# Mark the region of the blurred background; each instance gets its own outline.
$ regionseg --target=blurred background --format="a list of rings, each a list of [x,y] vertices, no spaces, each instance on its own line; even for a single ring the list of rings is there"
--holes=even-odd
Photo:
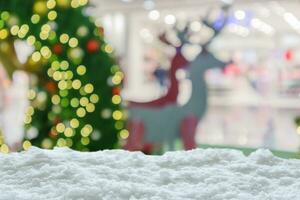
[[[148,153],[161,152],[198,146],[203,147],[225,147],[240,148],[246,151],[258,148],[267,148],[292,155],[300,150],[300,128],[297,118],[300,113],[300,17],[298,12],[300,4],[299,0],[268,0],[264,1],[252,0],[112,0],[91,0],[89,6],[83,11],[86,15],[94,17],[96,23],[103,27],[105,41],[113,47],[116,60],[125,76],[121,93],[123,102],[122,106],[129,117],[125,119],[129,132],[122,131],[121,138],[128,141],[121,144],[128,149],[142,149]],[[21,140],[24,135],[23,121],[26,108],[28,106],[27,93],[29,86],[29,77],[22,71],[15,71],[10,81],[4,68],[0,66],[0,128],[7,143],[13,144]],[[15,43],[18,59],[21,61],[33,52],[25,43]],[[176,135],[164,136],[173,127],[181,131]],[[185,111],[189,109],[204,111],[191,116]],[[195,64],[205,68],[199,72],[191,70]],[[181,116],[180,120],[170,117],[170,113]],[[200,104],[193,104],[191,109],[189,106],[193,99]],[[194,132],[189,136],[183,135],[183,132]],[[160,119],[155,121],[149,118],[156,118],[156,114]],[[176,69],[172,75],[171,69]],[[158,141],[163,141],[157,146]],[[182,123],[186,119],[187,123]]]

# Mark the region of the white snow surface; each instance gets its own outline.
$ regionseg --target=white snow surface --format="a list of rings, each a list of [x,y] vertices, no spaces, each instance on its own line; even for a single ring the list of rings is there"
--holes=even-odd
[[[102,151],[90,153],[77,152],[66,148],[57,148],[53,150],[44,150],[33,147],[29,151],[18,153],[0,154],[0,200],[36,200],[42,199],[61,200],[65,199],[84,200],[185,200],[220,200],[235,199],[246,200],[251,199],[267,200],[300,199],[300,160],[283,159],[273,156],[269,150],[259,150],[246,157],[240,151],[224,149],[199,149],[188,151],[169,152],[161,156],[148,156],[138,152],[129,152],[121,150]]]

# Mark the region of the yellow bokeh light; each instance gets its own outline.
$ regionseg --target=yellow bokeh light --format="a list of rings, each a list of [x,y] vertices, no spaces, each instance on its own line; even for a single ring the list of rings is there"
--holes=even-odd
[[[84,75],[86,72],[86,67],[83,65],[79,65],[81,66],[78,66],[76,70],[78,75]]]
[[[69,127],[65,129],[64,134],[66,137],[72,137],[74,134],[74,132],[72,128]]]
[[[67,143],[66,144],[66,140],[62,138],[59,138],[57,142],[57,146],[60,147],[65,147]]]
[[[79,126],[79,120],[78,120],[74,118],[74,120],[73,118],[70,122],[70,126],[73,128],[78,128]]]
[[[40,20],[40,16],[38,14],[34,14],[33,16],[32,14],[31,21],[33,24],[37,24]]]
[[[23,142],[23,146],[22,144],[24,150],[28,150],[32,145],[30,141],[27,140]]]
[[[65,78],[70,80],[71,79],[73,78],[73,72],[69,70],[69,72],[68,70],[65,74]]]
[[[46,33],[50,32],[51,28],[52,27],[48,24],[44,24],[41,28],[42,33],[43,32],[47,32]]]
[[[112,115],[113,117],[113,119],[118,120],[122,119],[123,115],[123,113],[121,111],[117,110],[115,111],[114,111]]]
[[[65,131],[65,125],[62,123],[58,123],[56,126],[56,128],[57,132],[62,133]]]
[[[121,100],[121,96],[119,95],[114,95],[112,98],[113,105],[114,104],[120,104],[122,99]]]
[[[17,25],[13,25],[10,29],[11,34],[13,35],[17,35],[19,31],[19,26]]]
[[[2,144],[0,148],[0,152],[3,153],[9,153],[9,148],[6,144]]]
[[[50,49],[48,48],[50,47],[44,46],[43,46],[40,51],[42,56],[47,59],[48,59],[51,57],[51,53],[52,54]]]
[[[86,115],[86,112],[84,108],[78,108],[76,112],[77,116],[82,118],[83,117]]]
[[[63,70],[67,70],[69,68],[69,64],[68,61],[65,60],[60,63],[60,68]]]
[[[54,70],[58,70],[60,65],[61,64],[57,61],[53,61],[51,64],[51,68]]]
[[[108,54],[112,53],[113,51],[113,50],[112,46],[111,46],[107,44],[104,49]]]
[[[81,6],[83,6],[87,4],[88,2],[88,0],[79,0],[80,7]]]
[[[34,44],[36,40],[36,38],[35,37],[31,35],[31,36],[28,37],[26,41],[27,41],[27,44],[31,45],[35,45]]]
[[[41,56],[40,52],[34,52],[32,55],[32,59],[35,63],[36,62],[40,61],[41,57]]]
[[[113,84],[116,85],[120,84],[122,80],[122,77],[119,75],[117,74],[113,76],[112,81]]]
[[[57,81],[61,80],[62,78],[62,73],[59,71],[55,71],[53,74],[53,79]]]
[[[26,124],[30,124],[32,120],[32,117],[28,115],[26,115],[24,119],[24,123]]]
[[[71,38],[69,41],[69,46],[73,48],[77,46],[78,44],[78,40],[75,38]]]
[[[43,147],[41,148],[48,149],[52,148],[53,144],[51,140],[52,139],[46,138],[42,141],[41,146]]]
[[[42,40],[46,40],[49,36],[49,33],[45,32],[40,32],[39,36]]]
[[[80,132],[83,137],[87,137],[92,133],[93,129],[91,125],[88,124],[86,125],[82,128]]]
[[[75,89],[79,89],[81,86],[81,81],[77,79],[72,82],[72,87]]]
[[[58,105],[60,102],[60,97],[58,95],[54,95],[51,99],[51,100],[54,105]]]
[[[36,1],[33,6],[33,10],[34,12],[42,15],[46,13],[48,9],[45,1],[41,0],[37,1]]]
[[[127,139],[129,136],[129,131],[125,129],[124,129],[120,131],[120,137],[123,139]]]
[[[53,21],[54,20],[55,20],[57,16],[57,12],[55,11],[50,11],[48,14],[48,19]]]
[[[90,102],[95,103],[97,103],[99,100],[99,96],[96,94],[92,94],[90,97]]]
[[[31,115],[35,114],[34,113],[34,108],[31,106],[30,105],[27,109],[26,114]]]
[[[19,33],[18,31],[18,36],[21,38],[26,37],[24,36],[28,33],[29,29],[29,26],[27,24],[23,24],[20,28]]]
[[[48,10],[49,9],[53,9],[56,5],[56,1],[54,0],[48,0],[46,5],[47,5]]]
[[[85,137],[81,138],[81,143],[84,145],[88,145],[90,143],[90,139],[88,137]]]
[[[6,39],[8,35],[8,30],[4,29],[3,29],[1,30],[0,31],[0,39]]]
[[[62,90],[67,89],[67,82],[65,80],[61,80],[60,82],[59,80],[58,87],[61,91]]]
[[[89,101],[87,97],[83,97],[81,98],[80,99],[80,105],[83,106],[88,106],[86,105],[90,102]]]
[[[78,8],[80,5],[79,0],[72,0],[71,3],[71,7],[74,8]]]
[[[84,91],[88,94],[92,93],[94,90],[94,89],[93,85],[89,83],[90,84],[86,84],[84,87]]]
[[[65,33],[61,35],[59,39],[62,44],[64,44],[68,42],[69,38],[68,34],[65,34]]]
[[[87,112],[91,113],[95,111],[95,105],[91,103],[87,104],[86,108]]]

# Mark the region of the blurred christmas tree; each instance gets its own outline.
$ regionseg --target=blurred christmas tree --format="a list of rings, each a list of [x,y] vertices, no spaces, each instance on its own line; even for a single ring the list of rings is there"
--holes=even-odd
[[[91,151],[117,147],[119,135],[124,138],[128,133],[124,128],[124,115],[120,107],[121,100],[120,93],[120,85],[123,78],[123,74],[111,56],[113,48],[104,42],[102,28],[89,17],[85,15],[88,1],[86,0],[0,0],[0,59],[10,75],[16,69],[22,69],[33,73],[32,86],[28,96],[31,103],[27,111],[25,119],[26,129],[25,139],[22,148],[27,149],[32,145],[44,148],[49,148],[67,146],[73,149],[85,151]],[[14,46],[16,40],[24,40],[35,49],[23,65],[17,61]]]

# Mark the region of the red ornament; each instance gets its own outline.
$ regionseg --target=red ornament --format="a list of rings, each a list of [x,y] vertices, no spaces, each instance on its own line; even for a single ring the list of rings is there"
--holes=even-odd
[[[113,95],[120,95],[120,88],[118,87],[114,87],[112,90]]]
[[[57,91],[57,87],[55,83],[51,81],[50,81],[46,83],[45,87],[48,92],[53,94],[54,93]]]
[[[285,54],[285,59],[288,61],[292,60],[293,56],[293,54],[291,50],[290,49],[286,51]]]
[[[96,53],[94,52],[98,51],[99,47],[99,45],[98,41],[97,41],[93,39],[91,40],[89,40],[86,45],[87,51],[90,53]]]
[[[61,54],[63,50],[61,44],[56,44],[52,47],[52,51],[57,55]]]

